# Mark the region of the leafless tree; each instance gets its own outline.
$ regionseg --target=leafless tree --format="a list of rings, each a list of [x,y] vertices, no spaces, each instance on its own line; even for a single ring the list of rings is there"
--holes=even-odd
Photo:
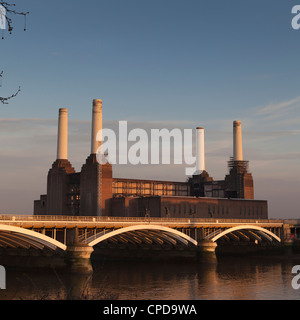
[[[5,1],[0,0],[0,11],[0,19],[6,23],[7,23],[8,29],[9,34],[12,34],[13,28],[13,21],[12,16],[17,15],[19,15],[24,16],[25,22],[24,27],[24,31],[26,31],[26,16],[30,13],[28,12],[22,12],[15,10],[15,4],[12,4]],[[0,97],[0,102],[3,104],[8,104],[8,100],[9,100],[14,97],[21,91],[20,86],[17,91],[9,96],[5,97]],[[0,78],[3,78],[3,71],[0,71]],[[2,40],[4,39],[3,32],[2,34]]]

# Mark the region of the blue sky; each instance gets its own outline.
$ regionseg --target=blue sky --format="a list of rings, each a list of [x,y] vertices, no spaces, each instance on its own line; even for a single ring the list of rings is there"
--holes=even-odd
[[[1,106],[0,153],[2,160],[0,190],[0,212],[17,213],[32,213],[32,201],[45,191],[47,170],[55,159],[57,108],[68,107],[70,120],[69,149],[70,159],[78,171],[88,155],[92,98],[103,99],[103,117],[107,124],[120,120],[127,120],[140,127],[156,126],[193,128],[200,125],[206,128],[206,162],[209,173],[217,179],[222,179],[227,171],[226,162],[232,152],[232,120],[242,119],[245,158],[250,160],[250,168],[254,176],[256,198],[269,200],[270,217],[300,217],[296,199],[300,189],[299,158],[300,154],[299,137],[300,105],[299,74],[300,31],[291,28],[291,9],[298,1],[270,0],[230,0],[226,1],[182,0],[102,0],[76,1],[60,1],[16,0],[17,9],[30,12],[27,21],[27,32],[23,31],[24,18],[14,17],[14,34],[4,33],[5,39],[0,41],[0,68],[4,73],[0,95],[9,95],[21,86],[21,93],[7,105]],[[162,168],[135,168],[131,171],[123,166],[114,168],[116,175],[181,180],[185,179],[184,171]],[[18,202],[11,202],[13,193],[20,195]],[[28,188],[27,179],[32,179],[32,184]]]

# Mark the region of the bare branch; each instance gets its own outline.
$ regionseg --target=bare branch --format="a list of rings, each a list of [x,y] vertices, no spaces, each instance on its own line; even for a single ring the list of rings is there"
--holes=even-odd
[[[25,20],[24,31],[26,31],[26,17],[29,12],[21,12],[14,9],[14,7],[17,5],[9,3],[5,1],[0,0],[0,6],[5,9],[2,11],[0,10],[1,17],[0,18],[4,19],[7,23],[8,27],[8,32],[11,34],[13,30],[12,20],[11,15],[19,15],[24,16]],[[4,104],[8,104],[8,100],[12,99],[12,98],[16,97],[21,90],[20,86],[17,91],[13,94],[7,97],[1,97],[0,95],[0,103]],[[3,71],[0,71],[0,78],[3,78]],[[1,39],[4,39],[3,35]],[[0,86],[1,88],[1,83]]]
[[[17,96],[17,95],[21,90],[21,88],[19,87],[16,93],[15,93],[8,97],[0,97],[0,102],[3,104],[8,104],[8,103],[7,101],[12,98],[16,96]]]
[[[16,97],[19,92],[21,91],[21,90],[20,86],[17,91],[13,94],[7,97],[0,97],[0,102],[3,104],[8,104],[8,102],[7,101],[14,97]],[[4,77],[3,76],[3,71],[1,71],[0,74],[0,78]]]
[[[8,25],[8,30],[11,35],[13,29],[12,22],[12,18],[11,18],[8,16],[12,14],[17,15],[23,15],[25,18],[25,23],[26,21],[26,17],[29,12],[20,12],[13,9],[14,8],[11,8],[16,6],[15,4],[11,4],[5,1],[0,1],[0,4],[6,11],[5,19]],[[26,30],[26,26],[25,24],[24,30]]]

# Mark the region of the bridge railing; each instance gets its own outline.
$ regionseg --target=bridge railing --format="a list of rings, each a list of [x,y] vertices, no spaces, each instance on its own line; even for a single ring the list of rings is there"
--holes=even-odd
[[[15,215],[0,215],[0,224],[2,220],[3,221],[43,221],[47,222],[52,221],[84,222],[149,222],[166,222],[173,223],[171,222],[181,223],[179,222],[186,223],[219,223],[283,223],[283,220],[277,219],[233,219],[211,218],[179,218],[145,217],[122,217],[100,216],[74,216],[52,215]]]

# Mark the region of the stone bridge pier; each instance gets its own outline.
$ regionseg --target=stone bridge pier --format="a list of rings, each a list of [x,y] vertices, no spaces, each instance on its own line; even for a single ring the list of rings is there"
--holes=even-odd
[[[94,250],[92,246],[90,246],[79,240],[79,236],[78,228],[76,227],[73,229],[68,230],[68,235],[67,248],[65,252],[65,260],[66,266],[69,272],[74,273],[92,273],[93,269],[91,263],[91,255]]]
[[[68,269],[71,273],[91,273],[93,270],[91,263],[91,255],[94,250],[91,246],[81,243],[73,243],[75,244],[68,245],[65,253],[65,257],[66,265]]]
[[[198,241],[198,250],[202,253],[211,253],[215,254],[216,246],[217,248],[217,243],[210,240],[202,240]]]

